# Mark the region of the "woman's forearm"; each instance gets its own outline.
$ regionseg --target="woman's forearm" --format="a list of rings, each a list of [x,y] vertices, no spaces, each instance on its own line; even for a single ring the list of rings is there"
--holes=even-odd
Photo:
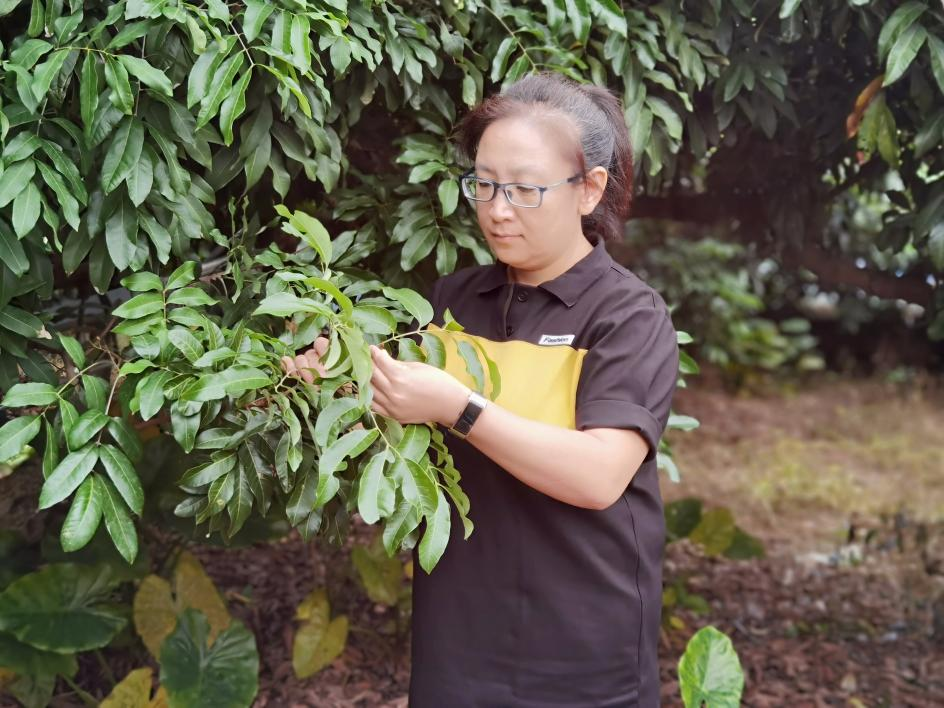
[[[571,430],[527,419],[491,402],[479,416],[466,440],[522,482],[562,502],[589,509],[602,509],[611,505],[626,488],[648,451],[648,447],[643,438],[633,431],[606,429],[587,431]]]

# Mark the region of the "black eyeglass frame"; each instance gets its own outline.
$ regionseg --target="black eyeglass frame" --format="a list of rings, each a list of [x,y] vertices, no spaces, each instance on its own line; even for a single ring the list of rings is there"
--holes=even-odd
[[[475,177],[474,170],[470,169],[459,176],[460,189],[465,197],[472,201],[486,203],[492,201],[501,190],[509,204],[521,208],[539,208],[543,203],[544,193],[557,187],[567,184],[582,181],[584,174],[579,172],[568,178],[546,186],[520,182],[502,183],[484,177],[476,177],[477,181],[489,183],[495,188],[491,197],[487,199],[477,198],[466,193],[464,186],[464,180],[469,177]],[[514,203],[505,188],[513,186],[526,187],[539,190],[539,199],[537,205],[525,205]]]

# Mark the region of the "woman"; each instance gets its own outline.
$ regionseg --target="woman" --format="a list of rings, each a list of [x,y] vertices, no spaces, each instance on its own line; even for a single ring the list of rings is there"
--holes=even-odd
[[[471,505],[475,532],[465,541],[455,511],[452,535],[443,558],[431,574],[415,574],[410,705],[416,708],[588,706],[656,706],[659,702],[657,650],[664,527],[655,456],[667,419],[678,372],[678,348],[668,309],[660,296],[606,253],[604,240],[621,238],[631,196],[632,161],[627,131],[617,100],[607,91],[544,74],[526,77],[474,109],[459,126],[460,148],[475,166],[462,180],[463,193],[475,205],[478,223],[498,263],[463,269],[435,282],[431,298],[439,324],[447,307],[499,364],[503,388],[496,400],[483,403],[457,375],[424,364],[400,362],[373,346],[373,411],[405,423],[435,422],[457,433],[446,437]],[[318,367],[320,351],[285,362],[288,368]]]

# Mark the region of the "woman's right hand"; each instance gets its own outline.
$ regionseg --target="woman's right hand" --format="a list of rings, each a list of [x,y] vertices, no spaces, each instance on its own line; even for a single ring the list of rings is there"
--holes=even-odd
[[[318,372],[319,378],[323,378],[327,371],[321,360],[328,348],[329,340],[324,337],[318,337],[310,349],[294,357],[286,356],[281,357],[281,367],[288,374],[300,378],[309,383],[314,383],[314,372]]]

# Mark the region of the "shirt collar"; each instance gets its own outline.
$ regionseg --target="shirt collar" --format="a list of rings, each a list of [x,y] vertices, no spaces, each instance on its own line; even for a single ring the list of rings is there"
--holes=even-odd
[[[595,282],[608,266],[611,259],[605,248],[603,239],[599,239],[593,250],[561,275],[538,286],[542,289],[554,295],[568,307],[572,307],[591,284]],[[495,290],[510,282],[507,271],[507,265],[498,260],[489,268],[476,291],[481,294]]]

